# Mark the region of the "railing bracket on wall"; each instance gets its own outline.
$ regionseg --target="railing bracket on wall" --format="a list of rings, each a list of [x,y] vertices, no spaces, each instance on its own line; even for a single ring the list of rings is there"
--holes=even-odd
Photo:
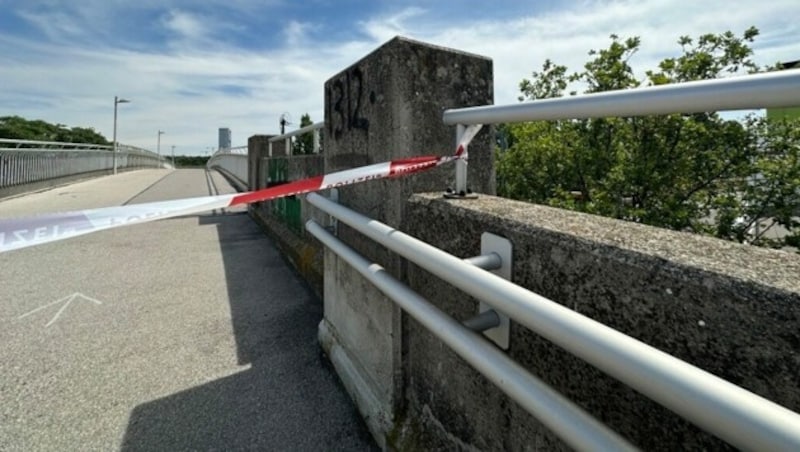
[[[490,329],[499,327],[501,323],[500,316],[495,310],[491,309],[479,314],[463,322],[464,326],[476,332],[483,332]]]
[[[455,188],[447,188],[444,197],[450,199],[476,199],[477,195],[472,193],[472,191],[468,188],[467,175],[468,164],[466,158],[467,146],[465,143],[461,152],[464,152],[463,157],[455,161]],[[460,143],[466,131],[466,125],[458,124],[456,128],[456,138],[455,143],[457,147],[462,146]]]
[[[491,272],[507,280],[511,280],[512,252],[512,243],[505,238],[486,232],[481,235],[481,256],[465,259],[466,262]],[[487,312],[494,312],[498,319],[498,324],[493,327],[480,330],[488,338],[504,350],[509,349],[510,329],[510,321],[509,317],[500,312],[496,312],[488,303],[480,302],[478,315],[466,322],[476,321]],[[465,322],[465,326],[471,327]]]
[[[329,220],[328,225],[328,229],[334,236],[338,237],[338,219],[330,214],[327,220]],[[335,188],[330,189],[330,190],[328,199],[338,204],[339,200],[339,189]]]
[[[465,262],[485,270],[497,270],[501,269],[503,264],[502,257],[498,253],[493,252],[486,254],[464,259]]]
[[[450,199],[476,199],[479,197],[475,194],[469,188],[465,191],[461,191],[457,192],[451,188],[447,188],[444,193],[444,197]]]

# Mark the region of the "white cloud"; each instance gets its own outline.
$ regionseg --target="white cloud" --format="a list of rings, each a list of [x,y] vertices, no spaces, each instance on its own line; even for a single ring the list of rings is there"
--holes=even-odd
[[[404,25],[415,37],[438,44],[489,56],[494,60],[496,103],[507,103],[516,101],[519,81],[541,67],[545,59],[549,58],[577,72],[588,59],[587,50],[603,48],[609,44],[609,34],[615,33],[622,37],[637,36],[642,37],[642,48],[631,61],[632,66],[640,69],[640,75],[666,56],[676,56],[681,52],[676,40],[682,35],[697,36],[704,33],[718,33],[729,30],[739,35],[753,24],[766,36],[757,38],[755,45],[757,62],[763,64],[800,58],[796,37],[800,35],[800,24],[784,12],[796,9],[796,0],[778,0],[770,3],[770,7],[744,0],[737,1],[707,0],[703,2],[676,2],[672,0],[640,1],[587,2],[578,8],[565,9],[538,16],[521,17],[513,21],[477,20],[468,25],[436,26],[429,24],[416,28],[411,21]],[[765,38],[771,37],[781,43],[776,46]],[[385,29],[394,29],[398,24],[386,24]]]
[[[419,18],[425,14],[427,10],[417,7],[408,7],[395,13],[384,16],[372,18],[359,24],[367,35],[373,40],[380,42],[384,42],[398,35],[404,35],[411,32],[410,27],[406,22]]]
[[[197,40],[205,37],[209,29],[207,24],[194,15],[193,14],[177,10],[173,10],[168,13],[164,20],[164,24],[168,30],[176,34],[183,39]]]
[[[53,40],[58,40],[66,38],[71,38],[83,36],[86,30],[73,16],[63,12],[47,13],[38,13],[30,11],[22,11],[17,14]]]
[[[294,47],[309,43],[307,33],[312,28],[312,24],[291,20],[284,31],[286,42],[289,47]]]
[[[610,33],[642,36],[643,47],[631,64],[648,69],[665,56],[678,54],[677,37],[729,30],[740,33],[752,24],[760,28],[763,35],[756,40],[757,58],[761,64],[800,58],[796,40],[800,27],[787,11],[795,10],[795,0],[775,0],[769,8],[746,1],[724,1],[686,2],[679,7],[672,0],[585,2],[578,7],[502,21],[486,17],[458,21],[437,15],[433,9],[403,8],[352,24],[364,37],[336,43],[324,36],[316,40],[314,16],[287,22],[283,32],[288,41],[284,47],[262,50],[237,49],[222,38],[226,32],[241,31],[241,25],[193,12],[188,1],[165,12],[160,23],[173,36],[163,48],[146,51],[123,50],[99,44],[93,46],[49,45],[0,35],[0,49],[16,49],[3,57],[14,64],[6,65],[0,78],[0,105],[14,114],[77,126],[94,126],[106,136],[111,137],[114,94],[130,98],[133,103],[120,106],[119,135],[122,142],[154,149],[158,130],[164,130],[162,150],[177,144],[177,152],[199,153],[216,144],[217,127],[227,126],[233,130],[234,145],[243,145],[251,134],[277,132],[280,113],[289,112],[296,118],[308,111],[314,120],[322,120],[324,81],[397,34],[491,57],[494,61],[496,103],[516,102],[517,84],[548,57],[577,71],[586,60],[588,49],[606,47]],[[80,25],[66,20],[59,27],[59,36],[78,33]],[[253,1],[237,0],[248,8],[255,8]]]

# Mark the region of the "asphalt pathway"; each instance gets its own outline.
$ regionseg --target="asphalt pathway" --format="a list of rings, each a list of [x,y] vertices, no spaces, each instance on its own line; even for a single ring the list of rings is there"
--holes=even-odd
[[[322,316],[322,304],[291,271],[272,243],[242,209],[219,211],[104,231],[65,241],[0,254],[0,451],[127,450],[370,450],[376,448],[356,410],[323,356],[316,340],[317,326]],[[0,218],[22,215],[234,192],[219,174],[198,170],[145,170],[100,178],[11,199],[0,201]]]

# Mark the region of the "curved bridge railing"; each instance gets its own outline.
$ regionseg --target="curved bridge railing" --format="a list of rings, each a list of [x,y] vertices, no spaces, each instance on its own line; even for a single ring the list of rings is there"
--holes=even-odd
[[[53,142],[7,139],[0,139],[0,197],[32,190],[58,182],[95,173],[105,173],[113,171],[114,167],[113,145]],[[118,145],[117,168],[122,169],[157,168],[164,167],[164,160],[155,153],[131,146]]]

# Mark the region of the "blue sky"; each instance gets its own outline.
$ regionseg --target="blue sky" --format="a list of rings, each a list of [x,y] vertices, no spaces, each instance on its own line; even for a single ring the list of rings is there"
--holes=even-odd
[[[490,57],[495,61],[495,103],[516,103],[518,83],[549,58],[576,71],[587,60],[586,51],[606,46],[610,34],[642,37],[642,48],[631,62],[642,73],[665,57],[679,54],[678,36],[730,30],[738,34],[753,24],[762,31],[754,45],[756,61],[761,64],[800,59],[800,4],[795,0],[777,0],[766,2],[730,0],[678,1],[674,0],[606,1],[499,1],[489,2],[281,0],[137,0],[0,0],[0,115],[14,114],[73,126],[92,127],[111,138],[113,122],[113,99],[115,94],[133,101],[120,106],[118,133],[121,142],[155,150],[158,130],[163,130],[162,151],[175,144],[177,153],[201,154],[216,145],[218,127],[231,127],[234,145],[244,145],[251,134],[277,132],[280,114],[288,111],[295,120],[307,111],[315,121],[322,119],[323,82],[397,34]]]

